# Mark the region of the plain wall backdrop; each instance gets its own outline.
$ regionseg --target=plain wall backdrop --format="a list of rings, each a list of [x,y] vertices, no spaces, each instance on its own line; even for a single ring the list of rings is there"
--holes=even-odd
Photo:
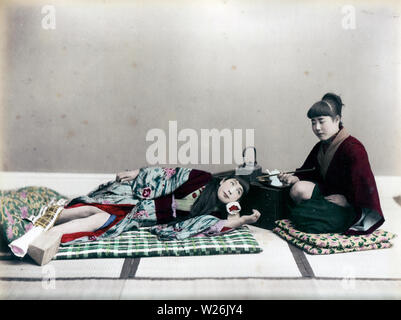
[[[0,5],[1,114],[0,150],[2,171],[111,173],[148,165],[145,155],[152,142],[146,140],[147,131],[159,128],[166,133],[168,142],[169,121],[176,121],[179,131],[188,127],[199,135],[199,163],[201,159],[200,129],[242,129],[245,147],[245,129],[253,129],[258,162],[263,168],[289,170],[300,166],[317,140],[313,133],[305,112],[327,92],[336,92],[344,101],[343,123],[350,133],[361,141],[367,149],[375,175],[401,175],[401,103],[400,88],[401,26],[399,1],[155,1],[51,1],[5,1]],[[233,168],[237,163],[224,164],[221,151],[221,164],[176,164],[167,162],[161,165],[171,166],[182,165],[216,172]],[[46,29],[48,11],[41,12],[45,5],[54,6],[55,28]],[[178,149],[186,142],[177,141]]]

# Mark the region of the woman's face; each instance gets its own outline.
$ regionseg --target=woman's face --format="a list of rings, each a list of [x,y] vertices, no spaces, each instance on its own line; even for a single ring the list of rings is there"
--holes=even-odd
[[[244,191],[241,185],[238,181],[237,179],[231,178],[232,179],[225,180],[225,179],[220,182],[220,185],[217,192],[218,197],[221,202],[226,203],[237,201],[240,199]]]
[[[312,129],[314,133],[319,139],[320,140],[326,140],[330,138],[339,131],[340,116],[336,116],[333,120],[333,118],[329,116],[320,116],[311,119],[312,127]]]

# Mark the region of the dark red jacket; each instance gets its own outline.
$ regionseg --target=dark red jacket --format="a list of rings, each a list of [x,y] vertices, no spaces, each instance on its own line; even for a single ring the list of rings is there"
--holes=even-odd
[[[384,221],[375,179],[371,169],[367,153],[364,147],[360,141],[349,135],[338,148],[333,157],[324,178],[320,175],[320,167],[317,159],[317,155],[322,142],[316,144],[300,169],[316,168],[314,171],[294,174],[301,180],[306,180],[317,183],[323,195],[340,194],[345,196],[347,200],[355,209],[357,213],[356,223],[361,217],[362,209],[369,209],[376,212],[375,223],[366,230],[361,231],[357,231],[349,229],[345,234],[367,234],[372,232],[382,225]]]

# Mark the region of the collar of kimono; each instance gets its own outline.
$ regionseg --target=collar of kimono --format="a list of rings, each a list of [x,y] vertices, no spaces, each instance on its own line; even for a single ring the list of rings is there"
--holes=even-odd
[[[338,148],[344,140],[350,136],[350,134],[344,129],[346,128],[342,128],[338,133],[334,139],[330,144],[325,152],[323,150],[323,144],[320,146],[317,157],[320,168],[320,172],[323,178],[325,177],[329,166],[332,160],[334,155]]]
[[[340,130],[330,138],[328,140],[322,141],[321,146],[321,148],[323,152],[324,154],[337,136],[339,134]]]

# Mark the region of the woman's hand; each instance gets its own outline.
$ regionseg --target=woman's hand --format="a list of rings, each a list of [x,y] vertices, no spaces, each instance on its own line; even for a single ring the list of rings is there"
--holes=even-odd
[[[137,170],[127,171],[121,172],[116,175],[116,180],[117,182],[121,182],[130,181],[135,179],[139,173],[139,169],[135,169]]]
[[[243,224],[251,224],[257,222],[258,219],[260,218],[261,214],[258,210],[254,209],[252,210],[253,214],[249,215],[245,215],[240,218],[241,219],[243,219]]]
[[[342,207],[349,207],[350,205],[346,198],[343,195],[339,194],[333,194],[325,197],[326,200]]]
[[[250,224],[254,223],[259,219],[261,215],[259,211],[255,209],[252,209],[253,213],[254,214],[241,216],[237,218],[227,219],[225,225],[223,226],[235,229],[236,228],[240,227],[245,224]]]
[[[283,183],[286,185],[292,185],[298,182],[299,180],[299,178],[291,174],[287,174],[281,173],[278,175],[278,179]]]

